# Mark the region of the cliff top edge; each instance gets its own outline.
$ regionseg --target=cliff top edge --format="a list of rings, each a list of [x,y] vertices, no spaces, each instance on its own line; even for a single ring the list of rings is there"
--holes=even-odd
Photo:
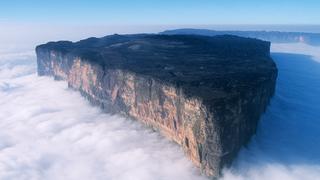
[[[100,65],[107,69],[120,69],[144,75],[150,77],[182,87],[187,94],[195,94],[206,99],[229,96],[231,94],[235,94],[245,92],[247,88],[255,88],[271,77],[276,70],[275,64],[270,57],[270,42],[250,38],[246,38],[230,35],[221,35],[212,37],[197,35],[164,35],[148,34],[120,35],[116,34],[99,38],[90,38],[76,42],[65,41],[51,42],[36,47],[37,54],[44,52],[53,52],[64,58],[71,58],[79,57],[84,61]]]

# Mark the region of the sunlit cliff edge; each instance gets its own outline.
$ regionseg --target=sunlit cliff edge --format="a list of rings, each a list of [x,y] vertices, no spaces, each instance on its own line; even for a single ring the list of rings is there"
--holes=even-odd
[[[166,137],[178,143],[184,150],[186,154],[197,167],[208,176],[218,177],[223,167],[231,164],[241,147],[247,143],[255,132],[259,118],[266,108],[274,93],[277,74],[277,68],[270,56],[270,42],[227,35],[210,37],[191,35],[152,35],[140,34],[138,35],[114,35],[101,38],[91,38],[73,43],[68,41],[52,42],[38,46],[36,50],[39,76],[52,76],[58,80],[66,80],[71,88],[78,90],[95,105],[100,106],[105,112],[121,114],[140,121],[159,131]]]

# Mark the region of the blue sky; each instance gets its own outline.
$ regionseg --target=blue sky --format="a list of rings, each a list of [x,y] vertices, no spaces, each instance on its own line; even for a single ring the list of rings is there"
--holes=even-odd
[[[133,24],[144,25],[167,24],[320,24],[320,0],[268,0],[264,1],[260,0],[173,0],[126,0],[116,0],[112,1],[104,0],[44,0],[11,0],[9,1],[1,0],[0,5],[0,21],[19,22],[48,22],[92,24]]]

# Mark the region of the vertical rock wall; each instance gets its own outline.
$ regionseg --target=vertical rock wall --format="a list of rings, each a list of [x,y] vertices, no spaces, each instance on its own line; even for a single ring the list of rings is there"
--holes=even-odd
[[[207,101],[198,97],[187,96],[182,89],[177,85],[166,83],[151,77],[120,69],[109,69],[98,64],[87,61],[79,57],[65,54],[61,52],[41,48],[37,48],[38,68],[38,73],[40,76],[45,75],[53,76],[58,80],[66,80],[71,88],[78,90],[95,105],[99,106],[105,111],[111,113],[116,113],[124,115],[140,121],[156,130],[160,131],[163,135],[181,145],[187,155],[197,167],[198,167],[207,175],[215,177],[219,175],[223,166],[230,165],[239,150],[250,138],[255,132],[260,115],[262,114],[274,92],[276,76],[276,73],[264,80],[253,89],[249,89],[244,92],[228,95],[221,93],[218,97]]]

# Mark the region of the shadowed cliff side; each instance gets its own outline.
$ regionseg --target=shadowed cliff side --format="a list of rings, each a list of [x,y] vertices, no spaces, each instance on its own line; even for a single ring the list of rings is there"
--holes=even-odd
[[[140,35],[114,35],[101,38],[91,38],[74,43],[66,41],[52,42],[36,47],[38,62],[38,74],[53,76],[57,79],[66,80],[71,88],[77,89],[93,103],[109,113],[119,113],[141,121],[153,128],[158,130],[165,136],[181,145],[190,159],[207,175],[215,177],[219,175],[222,167],[230,164],[242,146],[246,144],[255,132],[260,115],[264,112],[268,103],[274,92],[277,73],[277,69],[270,56],[270,42],[232,36],[218,36],[212,37],[189,35]]]

